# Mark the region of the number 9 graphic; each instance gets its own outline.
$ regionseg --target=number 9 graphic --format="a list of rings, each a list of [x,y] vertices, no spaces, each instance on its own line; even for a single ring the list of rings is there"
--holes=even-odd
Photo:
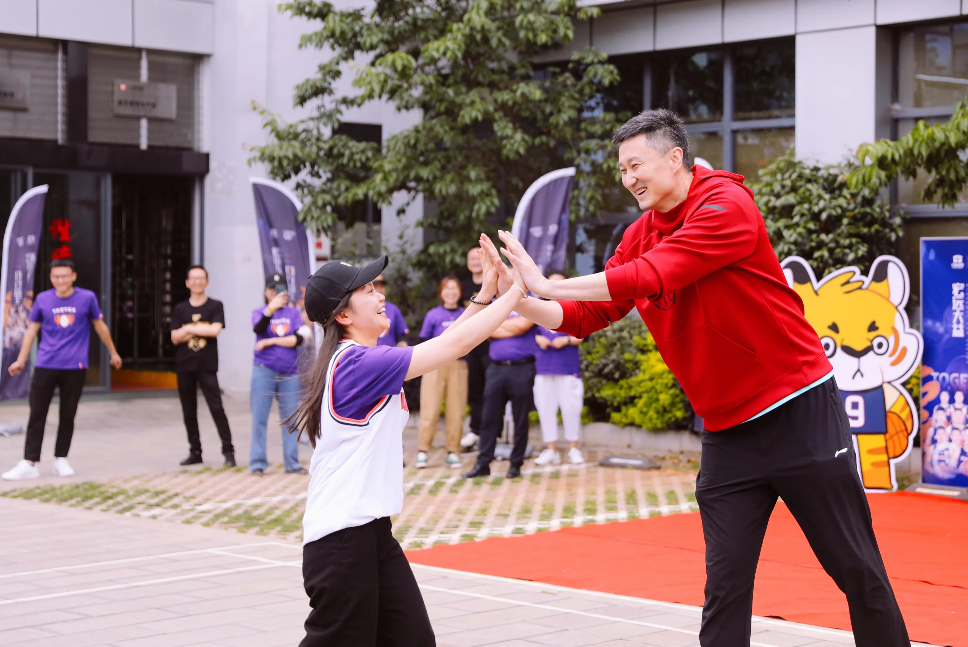
[[[845,398],[845,410],[849,419],[850,428],[860,428],[864,426],[866,421],[865,412],[865,402],[862,396],[856,395],[850,395]]]

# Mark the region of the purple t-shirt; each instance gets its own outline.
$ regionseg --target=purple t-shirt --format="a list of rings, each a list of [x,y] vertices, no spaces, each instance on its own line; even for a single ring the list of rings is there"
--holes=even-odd
[[[385,303],[386,314],[390,322],[390,326],[388,330],[378,338],[377,345],[395,347],[400,337],[410,333],[407,325],[398,307],[387,300]]]
[[[295,375],[298,371],[298,351],[296,347],[290,348],[277,345],[254,351],[254,362],[262,365],[281,375]],[[302,324],[300,313],[295,307],[286,306],[275,311],[271,317],[269,326],[265,332],[256,336],[257,341],[268,338],[276,338],[294,335]],[[253,326],[261,320],[263,316],[264,307],[255,309],[252,314]]]
[[[428,311],[425,317],[419,337],[422,339],[431,339],[439,336],[464,313],[465,308],[459,307],[453,310],[449,310],[443,306],[438,306]]]
[[[533,326],[520,336],[498,339],[491,339],[489,347],[489,356],[494,361],[520,361],[536,355],[537,347],[535,340],[536,330]],[[521,317],[516,312],[512,312],[508,318],[509,320]]]
[[[578,346],[570,345],[560,349],[550,347],[546,350],[538,349],[536,356],[536,371],[538,375],[580,375],[580,360]],[[552,340],[561,337],[568,337],[568,335],[550,330],[542,326],[537,326],[537,334]]]
[[[339,416],[355,420],[364,420],[384,396],[400,394],[410,364],[413,348],[409,347],[366,346],[354,345],[341,356],[333,372],[332,397],[334,410]]]
[[[35,365],[40,368],[67,370],[88,368],[88,359],[90,339],[90,321],[103,319],[96,296],[92,291],[75,287],[70,297],[59,298],[53,288],[40,293],[35,300],[29,316],[30,321],[41,323],[41,339],[38,350]]]

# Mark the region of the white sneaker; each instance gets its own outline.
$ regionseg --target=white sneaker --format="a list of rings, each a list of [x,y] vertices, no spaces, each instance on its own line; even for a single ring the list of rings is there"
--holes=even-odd
[[[457,453],[449,452],[445,460],[445,465],[450,468],[455,469],[459,468],[462,466],[460,457]]]
[[[417,455],[415,460],[414,467],[418,469],[426,468],[428,464],[428,461],[426,452],[419,451]]]
[[[568,459],[571,464],[583,464],[585,461],[582,452],[576,447],[570,449],[568,453]]]
[[[74,471],[65,457],[55,458],[52,468],[52,472],[55,476],[66,477],[74,476]]]
[[[536,465],[543,466],[551,464],[554,465],[561,465],[561,456],[557,451],[546,448],[540,454],[534,461]]]
[[[26,460],[21,460],[14,468],[2,474],[2,479],[10,481],[34,479],[39,478],[40,474],[38,467]]]
[[[461,440],[461,445],[464,449],[468,449],[472,447],[477,443],[479,439],[478,435],[472,432],[466,433]]]

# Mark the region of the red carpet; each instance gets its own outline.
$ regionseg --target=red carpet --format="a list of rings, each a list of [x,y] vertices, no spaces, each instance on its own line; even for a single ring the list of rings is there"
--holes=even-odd
[[[693,513],[547,532],[534,535],[493,539],[407,552],[408,559],[414,563],[698,606],[703,605],[704,549],[700,515]],[[968,503],[915,494],[899,493],[869,496],[874,525],[883,556],[912,639],[937,645],[968,647]],[[758,569],[754,598],[754,614],[802,623],[851,630],[846,600],[819,565],[794,519],[781,503],[771,518]]]

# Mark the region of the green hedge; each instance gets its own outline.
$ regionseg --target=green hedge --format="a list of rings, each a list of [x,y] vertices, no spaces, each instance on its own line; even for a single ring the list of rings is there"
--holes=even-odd
[[[681,421],[686,414],[686,399],[675,378],[662,359],[652,338],[641,319],[632,315],[589,337],[581,347],[582,371],[585,384],[585,404],[592,420],[605,421],[624,426],[633,426],[653,430],[665,430]]]

